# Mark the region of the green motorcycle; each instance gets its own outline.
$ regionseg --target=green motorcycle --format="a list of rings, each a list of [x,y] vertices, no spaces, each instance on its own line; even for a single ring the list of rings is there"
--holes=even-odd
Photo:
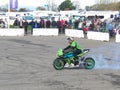
[[[85,55],[91,50],[89,49],[84,49],[81,54],[78,55],[79,59],[78,57],[77,61],[75,57],[74,57],[72,52],[64,53],[62,49],[59,49],[57,52],[57,57],[53,62],[53,67],[57,70],[62,70],[65,66],[67,64],[70,66],[72,64],[75,66],[79,65],[78,66],[80,67],[81,66],[85,68],[86,69],[93,69],[95,65],[95,60],[91,57],[87,57],[86,59]]]

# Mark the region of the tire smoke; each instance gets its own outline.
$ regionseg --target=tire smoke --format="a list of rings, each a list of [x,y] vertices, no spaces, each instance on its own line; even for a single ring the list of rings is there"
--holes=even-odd
[[[89,56],[92,56],[95,60],[96,64],[95,65],[95,69],[120,69],[120,58],[119,60],[120,54],[120,44],[114,44],[116,43],[112,44],[114,43],[110,44],[107,44],[96,49],[92,49],[92,54]]]

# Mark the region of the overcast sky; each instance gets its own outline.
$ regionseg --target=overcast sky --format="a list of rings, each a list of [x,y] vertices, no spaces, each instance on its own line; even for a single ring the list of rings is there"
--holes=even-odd
[[[30,7],[34,6],[35,7],[40,6],[44,6],[47,2],[49,0],[18,0],[18,5],[19,9],[21,7],[26,7],[30,6]],[[82,8],[84,8],[86,6],[90,6],[94,4],[95,4],[95,0],[70,0],[73,1],[79,1]],[[0,0],[0,2],[3,2],[1,3],[0,4],[1,5],[3,5],[8,3],[10,1],[8,0]],[[52,0],[57,4],[58,3],[58,5],[62,2],[66,0]],[[60,2],[58,2],[58,1],[59,1]]]

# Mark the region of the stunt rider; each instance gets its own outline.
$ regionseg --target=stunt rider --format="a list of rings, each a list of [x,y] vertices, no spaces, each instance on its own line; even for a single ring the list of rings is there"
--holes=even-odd
[[[71,37],[67,38],[67,39],[69,43],[69,45],[65,48],[63,49],[64,53],[67,53],[72,51],[75,58],[75,60],[77,60],[78,62],[79,57],[77,55],[83,52],[82,51],[82,50],[79,44]]]

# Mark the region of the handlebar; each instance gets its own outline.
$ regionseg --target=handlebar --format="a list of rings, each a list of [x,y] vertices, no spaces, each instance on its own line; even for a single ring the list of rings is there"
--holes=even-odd
[[[83,49],[83,52],[89,52],[91,50],[89,49]]]

